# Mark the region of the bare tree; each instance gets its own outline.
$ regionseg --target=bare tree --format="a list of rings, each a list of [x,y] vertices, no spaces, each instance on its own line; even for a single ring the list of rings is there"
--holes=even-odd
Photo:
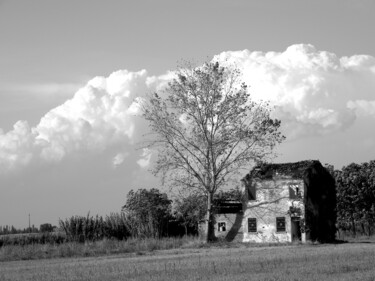
[[[149,122],[152,138],[145,146],[155,148],[158,152],[158,156],[153,173],[162,175],[163,182],[169,183],[173,188],[182,187],[202,190],[207,196],[206,235],[207,243],[215,238],[212,211],[213,197],[217,190],[228,184],[232,180],[238,180],[238,176],[242,169],[247,169],[255,162],[262,161],[272,155],[273,148],[285,138],[279,133],[280,121],[270,117],[271,108],[267,102],[256,102],[252,100],[246,84],[240,80],[241,72],[233,67],[225,67],[216,62],[207,62],[202,67],[188,68],[181,68],[176,71],[176,76],[168,85],[163,92],[155,93],[142,103],[143,117]]]

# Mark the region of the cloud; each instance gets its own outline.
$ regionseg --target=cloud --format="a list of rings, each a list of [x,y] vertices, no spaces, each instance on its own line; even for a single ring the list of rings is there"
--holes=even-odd
[[[134,72],[122,70],[113,73],[108,77],[96,77],[88,82],[86,86],[79,89],[73,97],[61,105],[51,110],[42,117],[38,125],[31,129],[26,121],[20,121],[15,124],[13,130],[6,133],[0,131],[0,165],[3,171],[27,165],[32,161],[54,162],[62,160],[65,156],[94,151],[100,151],[119,143],[133,144],[135,136],[135,116],[139,110],[134,104],[135,98],[144,94],[148,89],[146,82],[147,74],[145,70]],[[115,166],[119,164],[120,158],[117,158]]]
[[[314,46],[307,44],[297,44],[289,47],[283,52],[250,52],[249,50],[224,52],[218,55],[213,59],[235,65],[243,71],[243,79],[250,87],[253,98],[257,100],[268,100],[276,107],[274,116],[282,120],[285,133],[289,139],[298,138],[304,136],[321,135],[345,130],[355,122],[358,112],[366,110],[370,113],[373,106],[370,100],[375,91],[375,58],[367,55],[357,55],[339,58],[333,53],[325,51],[318,51]],[[355,101],[359,98],[364,101]]]
[[[13,126],[13,130],[5,134],[0,129],[0,166],[1,170],[7,169],[11,169],[29,164],[33,156],[32,151],[35,144],[35,136],[32,132],[31,129],[26,121],[19,121]]]
[[[375,118],[375,100],[357,100],[353,101],[351,100],[347,102],[347,107],[353,110],[360,116],[374,116]]]
[[[288,47],[284,52],[230,51],[219,54],[214,59],[230,64],[234,64],[243,71],[243,80],[249,85],[252,96],[255,100],[269,100],[275,107],[274,116],[282,120],[282,129],[289,140],[310,136],[322,135],[345,130],[355,123],[357,116],[375,116],[375,102],[373,98],[375,91],[375,58],[367,55],[357,55],[339,58],[334,53],[318,50],[312,45],[299,44]],[[30,127],[27,121],[18,121],[10,131],[4,133],[0,128],[0,173],[19,168],[35,163],[46,163],[57,162],[69,156],[99,152],[121,145],[121,150],[117,151],[111,150],[112,167],[116,168],[123,163],[129,151],[134,149],[134,145],[141,137],[141,133],[145,126],[136,116],[141,112],[137,103],[147,93],[163,89],[174,74],[169,72],[159,76],[148,76],[146,70],[135,72],[120,69],[106,77],[95,77],[82,87],[69,99],[43,116],[35,127]],[[151,152],[144,149],[137,163],[142,168],[149,166],[151,159]]]
[[[141,168],[145,168],[149,166],[150,164],[152,153],[152,151],[150,149],[144,148],[141,157],[137,162],[137,163]]]
[[[45,115],[35,129],[38,135],[37,139],[44,140],[49,144],[42,152],[42,157],[50,157],[51,153],[59,159],[67,153],[77,150],[101,150],[112,144],[124,140],[131,142],[134,134],[134,115],[136,112],[132,106],[133,101],[136,95],[141,95],[146,89],[145,81],[146,77],[146,71],[134,72],[130,72],[125,70],[112,73],[108,78],[101,77],[97,77],[89,81],[87,85],[79,90],[75,95],[73,99],[69,100],[62,105],[52,110]]]
[[[115,155],[117,156],[113,157],[112,162],[113,168],[117,168],[119,166],[124,162],[125,158],[129,156],[129,153],[127,152],[123,152],[125,153],[119,153]]]

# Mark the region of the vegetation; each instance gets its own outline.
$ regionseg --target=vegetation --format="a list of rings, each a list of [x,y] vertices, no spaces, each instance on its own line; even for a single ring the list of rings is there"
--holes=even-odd
[[[203,219],[206,212],[206,199],[204,194],[197,192],[193,192],[186,195],[181,194],[174,202],[174,215],[177,221],[179,221],[184,228],[185,232],[186,236],[191,228],[193,232],[198,233],[198,226],[199,222]]]
[[[307,281],[328,280],[348,280],[373,281],[375,274],[375,249],[374,244],[351,244],[331,245],[314,245],[274,247],[250,247],[241,246],[229,248],[225,246],[200,249],[176,249],[164,251],[155,251],[149,254],[141,252],[135,255],[119,255],[100,258],[70,258],[62,260],[47,260],[8,262],[3,262],[0,267],[0,280],[18,280],[41,281],[58,280],[62,281],[89,280],[95,281],[110,280],[166,280],[228,280],[232,281],[241,280],[279,281],[300,280]]]
[[[64,243],[68,241],[66,235],[61,232],[46,232],[42,233],[32,233],[20,234],[16,234],[0,235],[0,248],[6,246],[22,246],[40,244],[40,245],[49,244],[53,245],[60,244]]]
[[[171,205],[172,201],[168,199],[167,193],[162,193],[157,189],[153,188],[149,190],[145,189],[140,189],[136,191],[131,190],[128,194],[126,203],[122,209],[125,215],[128,226],[128,229],[132,237],[152,237],[159,238],[168,235],[168,223],[171,218]]]
[[[59,220],[60,228],[66,235],[68,241],[73,242],[97,241],[105,238],[110,239],[115,238],[119,240],[125,239],[129,237],[129,224],[127,219],[123,213],[111,213],[109,216],[107,215],[104,220],[103,217],[97,215],[94,217],[89,214],[86,217],[82,216],[74,216],[68,219],[63,220]]]
[[[38,227],[37,229],[33,224],[30,228],[18,229],[12,225],[13,226],[6,225],[4,226],[0,226],[0,235],[16,234],[29,233],[38,233],[39,231]]]
[[[50,236],[50,241],[41,244],[41,240],[37,240],[38,236],[34,234],[36,243],[26,243],[22,244],[16,243],[12,244],[8,243],[3,245],[0,249],[0,262],[16,260],[48,259],[55,258],[79,257],[100,256],[119,254],[138,254],[150,252],[157,250],[173,249],[199,247],[203,246],[203,242],[196,237],[191,236],[163,238],[159,239],[155,238],[150,238],[140,239],[130,238],[126,240],[107,239],[103,239],[99,241],[86,241],[85,243],[77,242],[70,242],[64,239],[65,237],[61,234],[56,236],[63,240],[61,243],[52,243],[53,236]],[[13,241],[21,241],[17,239]]]
[[[172,207],[172,202],[167,195],[156,189],[140,189],[136,191],[130,190],[122,213],[112,213],[104,218],[100,216],[74,216],[59,222],[60,226],[59,231],[50,224],[42,224],[38,233],[25,233],[10,227],[1,227],[2,235],[0,235],[0,261],[62,257],[76,257],[128,253],[146,252],[163,249],[195,248],[206,247],[197,237],[180,237],[187,233],[197,233],[198,222],[204,218],[206,203],[206,194],[195,192],[187,193],[176,198]],[[339,171],[334,171],[333,166],[325,166],[335,178],[337,185],[337,211],[339,234],[338,239],[353,241],[365,238],[360,235],[374,235],[375,181],[374,173],[375,161],[362,164],[351,164]],[[243,194],[239,188],[226,191],[221,190],[214,195],[213,202],[214,206],[219,206],[222,201],[230,200],[234,201],[241,200]],[[215,243],[214,247],[224,245]],[[239,247],[236,243],[230,247]],[[250,244],[245,247],[255,247]]]
[[[201,190],[206,196],[207,241],[214,240],[213,217],[213,202],[214,194],[233,180],[237,180],[243,168],[248,169],[250,164],[264,159],[270,156],[275,145],[283,141],[284,137],[279,133],[280,121],[270,117],[271,109],[267,103],[253,101],[246,85],[240,80],[241,72],[236,68],[220,66],[218,62],[208,62],[201,67],[193,68],[182,68],[177,71],[176,78],[169,83],[164,92],[155,94],[142,103],[143,117],[149,122],[152,138],[146,146],[158,149],[158,158],[154,170],[155,174],[161,174],[164,181],[174,188],[179,187],[186,189]]]
[[[346,231],[351,231],[355,236],[357,233],[362,234],[372,235],[374,231],[375,215],[375,161],[371,161],[367,163],[357,164],[353,163],[340,170],[333,172],[336,180],[337,198],[337,220],[339,229]]]

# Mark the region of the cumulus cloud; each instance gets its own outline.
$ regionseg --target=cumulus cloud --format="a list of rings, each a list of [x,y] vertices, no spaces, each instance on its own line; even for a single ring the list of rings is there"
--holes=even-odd
[[[26,121],[20,121],[15,124],[13,130],[6,133],[0,131],[0,165],[6,169],[27,165],[31,160],[54,161],[59,161],[68,155],[79,152],[103,150],[117,143],[134,143],[135,125],[135,116],[139,110],[133,103],[135,98],[147,91],[148,87],[146,83],[147,77],[146,71],[133,72],[122,70],[113,73],[108,77],[97,77],[89,81],[87,85],[78,90],[73,97],[61,105],[51,110],[42,118],[37,126],[31,128]],[[117,158],[115,166],[119,164],[120,158]]]
[[[19,121],[13,126],[13,130],[5,134],[0,130],[0,164],[2,164],[0,168],[4,169],[11,169],[19,166],[23,166],[27,165],[30,161],[32,157],[33,146],[36,145],[35,140],[35,136],[32,132],[30,127],[26,121]]]
[[[34,130],[37,132],[37,140],[43,140],[48,144],[42,150],[41,157],[59,160],[66,154],[76,150],[101,150],[116,142],[123,140],[131,141],[134,133],[134,114],[137,113],[132,104],[136,95],[141,95],[146,89],[146,71],[134,72],[130,72],[125,70],[112,73],[108,78],[101,77],[97,77],[89,81],[87,85],[79,90],[72,99],[47,113]]]
[[[282,120],[284,128],[289,139],[304,136],[325,134],[340,130],[345,130],[354,123],[358,112],[373,112],[373,104],[369,100],[375,92],[375,58],[367,55],[357,55],[339,58],[333,53],[325,51],[318,51],[314,46],[307,44],[290,45],[284,52],[252,52],[248,50],[223,52],[213,59],[235,65],[243,71],[243,80],[249,85],[254,99],[270,101],[276,108],[274,115]]]
[[[312,45],[299,44],[291,46],[282,52],[253,52],[248,50],[223,52],[213,58],[224,63],[234,64],[243,71],[243,80],[249,85],[253,98],[257,100],[268,100],[275,106],[274,115],[282,120],[283,130],[288,139],[299,138],[303,136],[320,135],[347,129],[355,122],[357,115],[375,116],[375,58],[367,55],[357,55],[339,58],[334,53],[318,50]],[[103,151],[119,144],[131,146],[136,140],[141,122],[135,117],[140,111],[137,101],[146,93],[163,89],[174,75],[172,71],[160,76],[148,76],[145,70],[135,72],[119,70],[106,77],[95,77],[75,93],[73,97],[44,115],[35,127],[30,127],[26,121],[18,121],[10,132],[3,132],[0,128],[0,167],[2,172],[15,168],[28,165],[34,161],[57,162],[68,156],[93,151]],[[137,164],[144,169],[151,163],[151,152],[144,149]],[[121,150],[111,159],[114,168],[122,164],[127,155]]]

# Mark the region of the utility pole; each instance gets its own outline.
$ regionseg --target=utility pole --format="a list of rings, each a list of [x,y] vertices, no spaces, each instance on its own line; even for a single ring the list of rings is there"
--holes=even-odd
[[[29,233],[31,233],[30,220],[30,212],[29,215]]]

